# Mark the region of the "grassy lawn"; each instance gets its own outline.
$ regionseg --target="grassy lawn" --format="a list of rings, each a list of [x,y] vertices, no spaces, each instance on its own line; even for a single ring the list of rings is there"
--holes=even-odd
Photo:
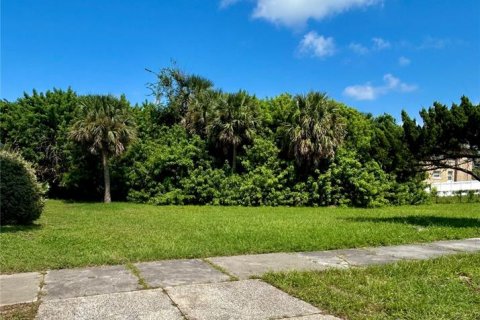
[[[38,309],[39,303],[26,303],[24,304],[19,304],[7,306],[0,307],[0,319],[5,320],[27,320],[34,319],[37,313]]]
[[[480,254],[467,254],[424,261],[405,261],[397,264],[382,266],[376,266],[360,269],[338,270],[330,270],[322,272],[305,272],[273,273],[265,275],[264,279],[268,282],[297,297],[313,304],[328,313],[349,319],[454,319],[458,320],[467,319],[480,319]]]
[[[270,208],[172,206],[163,207],[125,203],[114,203],[109,205],[88,203],[70,203],[48,200],[42,217],[36,225],[27,227],[3,227],[0,236],[1,251],[0,266],[1,273],[7,273],[93,265],[114,264],[161,259],[184,258],[286,251],[302,251],[421,242],[443,239],[480,237],[480,204],[453,204],[395,207],[375,209],[327,208]]]

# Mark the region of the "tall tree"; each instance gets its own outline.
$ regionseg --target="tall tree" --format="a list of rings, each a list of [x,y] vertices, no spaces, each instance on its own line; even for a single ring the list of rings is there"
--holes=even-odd
[[[299,166],[307,169],[317,167],[322,159],[326,159],[333,158],[336,150],[342,143],[346,133],[344,120],[336,110],[334,102],[328,99],[325,94],[315,92],[311,92],[306,95],[299,95],[295,97],[297,107],[289,116],[289,120],[279,129],[283,132],[290,150]]]
[[[408,146],[403,139],[404,135],[403,127],[397,124],[395,118],[388,114],[384,114],[372,119],[373,129],[373,134],[370,143],[370,147],[368,151],[368,156],[378,162],[384,171],[388,173],[394,173],[396,177],[400,181],[406,181],[419,173],[414,170],[413,162],[413,158]]]
[[[64,91],[56,89],[49,90],[44,93],[39,93],[33,89],[32,95],[26,93],[14,102],[0,101],[0,143],[9,149],[20,152],[25,159],[35,164],[36,173],[39,180],[48,183],[50,196],[58,196],[60,186],[63,178],[68,169],[68,159],[72,152],[67,136],[68,129],[73,121],[78,104],[77,94],[70,88]]]
[[[250,96],[244,91],[239,91],[238,93],[232,94],[224,94],[220,96],[212,121],[207,128],[210,138],[227,153],[231,154],[232,159],[231,161],[232,169],[235,173],[236,169],[237,152],[240,146],[252,140],[256,129],[260,123],[257,106],[255,98]]]
[[[182,125],[186,128],[189,133],[198,135],[204,139],[207,138],[207,130],[209,123],[212,119],[215,108],[216,109],[222,95],[221,91],[205,90],[199,91],[193,99],[182,121]]]
[[[185,73],[174,65],[172,67],[164,68],[158,73],[145,69],[149,72],[153,73],[156,77],[157,81],[152,83],[148,83],[147,86],[151,91],[156,100],[156,104],[164,107],[169,115],[169,122],[178,123],[184,118],[189,108],[196,98],[200,96],[204,91],[212,89],[213,85],[213,82],[205,78],[198,75],[190,74]]]
[[[463,165],[467,162],[478,162],[480,159],[480,104],[474,105],[467,97],[463,96],[459,105],[453,103],[451,108],[436,102],[430,108],[421,110],[420,115],[424,124],[417,124],[415,120],[410,118],[404,110],[402,114],[403,126],[405,134],[405,139],[416,161],[416,165],[418,170],[426,171],[435,168],[446,168],[455,169],[469,174],[476,179],[480,181],[480,171],[478,167],[471,169]]]
[[[87,146],[92,154],[100,154],[104,173],[104,203],[111,203],[109,162],[110,158],[117,156],[123,153],[128,145],[134,139],[136,132],[134,124],[130,116],[128,103],[123,96],[119,99],[112,96],[91,95],[81,98],[81,114],[80,119],[73,124],[70,133],[70,137],[74,140]]]

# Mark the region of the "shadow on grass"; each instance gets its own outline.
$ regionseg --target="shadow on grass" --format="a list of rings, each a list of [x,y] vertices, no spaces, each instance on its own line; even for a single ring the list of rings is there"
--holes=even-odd
[[[53,198],[52,200],[60,201],[61,203],[66,204],[90,204],[103,203],[103,201],[98,199],[59,199]]]
[[[43,226],[40,224],[32,224],[28,225],[2,225],[0,228],[0,233],[12,233],[28,231],[32,231],[41,229]]]
[[[388,223],[393,223],[408,224],[417,226],[428,227],[436,227],[434,226],[442,227],[465,228],[480,227],[480,219],[478,218],[449,217],[427,216],[400,216],[396,217],[379,218],[369,217],[359,217],[345,218],[345,220],[356,222],[365,222]]]

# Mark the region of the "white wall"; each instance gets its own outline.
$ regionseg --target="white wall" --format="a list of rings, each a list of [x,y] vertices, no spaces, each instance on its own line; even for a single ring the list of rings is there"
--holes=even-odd
[[[454,194],[459,191],[464,191],[466,192],[471,190],[475,192],[476,194],[480,194],[480,181],[475,180],[473,181],[447,182],[437,183],[432,183],[430,187],[427,190],[429,193],[431,189],[435,188],[439,196],[450,196]]]

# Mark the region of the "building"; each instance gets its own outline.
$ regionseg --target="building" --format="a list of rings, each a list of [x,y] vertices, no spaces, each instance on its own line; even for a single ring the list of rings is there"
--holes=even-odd
[[[455,169],[450,169],[439,168],[428,171],[429,175],[427,181],[429,183],[436,183],[455,182],[474,181],[472,176],[462,171]],[[473,161],[466,161],[466,158],[461,160],[449,160],[448,164],[455,166],[459,166],[467,170],[471,171],[474,165]]]
[[[428,171],[428,175],[427,182],[430,186],[429,190],[435,188],[439,196],[450,196],[460,192],[465,193],[471,191],[476,193],[480,193],[480,181],[476,180],[470,175],[460,170],[448,168],[436,168]],[[474,162],[464,158],[465,159],[449,160],[446,163],[453,166],[458,166],[467,170],[472,171],[475,165]]]

